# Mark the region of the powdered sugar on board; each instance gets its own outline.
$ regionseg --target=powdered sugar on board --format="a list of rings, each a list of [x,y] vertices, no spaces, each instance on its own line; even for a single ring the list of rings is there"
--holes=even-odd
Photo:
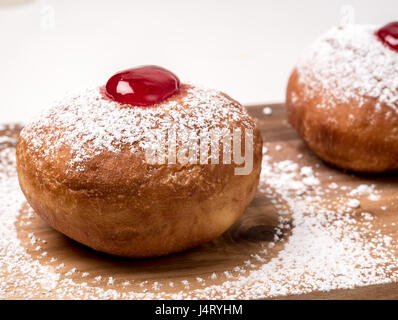
[[[309,293],[315,291],[328,291],[334,289],[349,288],[397,281],[398,275],[396,268],[397,260],[396,256],[397,244],[390,236],[375,228],[373,223],[377,218],[366,212],[354,211],[350,206],[350,199],[346,197],[332,197],[335,188],[330,189],[321,187],[314,173],[306,166],[300,168],[299,164],[290,160],[274,161],[272,155],[265,155],[263,161],[260,190],[274,200],[274,204],[280,211],[280,228],[289,220],[285,216],[290,215],[293,225],[290,237],[277,257],[235,281],[229,281],[219,286],[214,286],[202,289],[203,297],[213,292],[217,298],[232,297],[252,298]],[[302,176],[303,171],[313,178],[315,183],[309,184],[304,183]],[[222,292],[218,296],[215,292]]]
[[[363,25],[346,25],[333,28],[313,44],[302,56],[297,66],[301,82],[305,84],[307,89],[307,94],[311,97],[315,91],[319,93],[323,89],[324,103],[320,103],[319,108],[330,104],[330,99],[336,103],[346,103],[353,99],[362,105],[367,97],[378,99],[376,109],[380,111],[380,104],[386,104],[392,112],[398,112],[398,53],[385,46],[376,37],[374,33],[378,27]]]
[[[21,242],[17,234],[37,217],[28,206],[22,220],[18,211],[24,206],[24,199],[18,186],[15,169],[15,148],[4,142],[0,147],[0,296],[4,298],[18,297],[23,298],[39,297],[85,299],[98,298],[106,299],[197,298],[223,299],[232,298],[254,298],[306,293],[316,291],[379,284],[397,281],[397,235],[391,234],[396,219],[385,220],[382,214],[374,214],[377,208],[387,206],[387,211],[396,209],[396,195],[388,193],[380,182],[361,179],[342,180],[345,174],[333,172],[314,160],[308,151],[297,157],[296,146],[291,143],[267,143],[263,149],[264,156],[258,198],[266,198],[276,210],[278,216],[273,238],[263,242],[257,251],[245,260],[227,269],[195,274],[187,279],[167,279],[152,281],[141,277],[133,281],[118,276],[111,272],[96,274],[95,270],[83,271],[77,260],[72,266],[54,251],[46,249],[50,240],[41,238],[40,229],[27,234],[27,243]],[[368,199],[371,194],[387,198],[389,202],[381,203]],[[361,202],[360,208],[351,208],[348,203],[352,198]],[[263,215],[270,215],[269,211],[263,211]],[[72,245],[67,250],[76,250]],[[276,145],[283,146],[277,150]],[[34,255],[27,252],[34,251]]]
[[[70,151],[71,155],[70,168],[84,170],[86,160],[91,158],[105,150],[116,153],[120,152],[122,148],[127,145],[134,154],[138,149],[145,150],[158,150],[163,147],[155,137],[170,130],[175,130],[180,140],[189,139],[189,134],[193,131],[205,134],[210,131],[222,134],[222,128],[228,128],[236,122],[240,128],[254,128],[254,123],[242,106],[233,100],[228,98],[218,91],[191,85],[183,85],[180,94],[152,107],[123,106],[110,100],[103,98],[99,88],[92,89],[77,95],[65,98],[25,127],[21,133],[36,156],[43,156],[50,162],[52,157],[56,157],[58,151],[66,146]]]

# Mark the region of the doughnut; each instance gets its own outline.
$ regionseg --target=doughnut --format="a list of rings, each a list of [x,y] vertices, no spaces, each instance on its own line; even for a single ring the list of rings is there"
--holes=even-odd
[[[154,66],[143,66],[121,72],[110,78],[106,85],[86,90],[60,100],[24,127],[19,138],[17,148],[17,169],[20,186],[30,206],[48,225],[74,240],[98,251],[120,256],[136,258],[166,255],[198,246],[221,235],[241,216],[253,198],[258,184],[261,169],[262,139],[255,122],[242,105],[225,94],[215,90],[180,82],[178,78],[168,70]],[[208,149],[197,143],[197,138],[209,137]],[[235,156],[235,139],[240,136],[240,143],[236,147],[241,157]],[[228,156],[228,140],[234,148]]]
[[[398,23],[391,23],[381,28],[364,25],[350,25],[335,27],[321,37],[303,54],[289,78],[286,94],[286,105],[288,121],[298,132],[309,148],[323,160],[332,165],[347,170],[362,173],[379,173],[398,170]]]

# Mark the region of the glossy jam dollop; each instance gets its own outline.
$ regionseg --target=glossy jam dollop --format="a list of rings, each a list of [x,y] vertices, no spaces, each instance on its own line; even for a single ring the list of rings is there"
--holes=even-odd
[[[397,52],[398,52],[398,22],[393,22],[386,25],[379,29],[376,33],[376,35],[380,41],[389,47]]]
[[[180,87],[180,81],[176,75],[162,67],[149,65],[147,66],[142,66],[126,70],[113,75],[106,84],[105,89],[106,95],[111,99],[120,103],[146,107],[162,102],[179,91]]]

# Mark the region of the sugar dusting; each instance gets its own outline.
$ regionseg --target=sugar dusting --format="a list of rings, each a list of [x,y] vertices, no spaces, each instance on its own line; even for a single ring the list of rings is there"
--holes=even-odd
[[[300,79],[306,86],[308,96],[312,96],[315,91],[323,90],[324,100],[318,107],[324,107],[332,101],[336,103],[347,103],[353,99],[363,104],[367,98],[377,98],[376,110],[380,110],[380,106],[384,104],[390,108],[390,112],[398,112],[398,58],[398,54],[381,43],[374,34],[377,27],[373,26],[348,24],[348,25],[333,28],[312,45],[303,55],[297,67],[300,75]]]
[[[375,227],[378,218],[369,212],[350,206],[350,201],[354,199],[360,202],[368,197],[382,195],[376,185],[358,183],[354,186],[341,185],[333,181],[322,181],[317,166],[303,165],[293,160],[278,161],[276,155],[287,147],[277,148],[270,144],[263,148],[264,155],[259,191],[269,199],[278,212],[278,230],[291,233],[276,257],[268,259],[266,253],[282,240],[276,231],[274,239],[243,263],[225,271],[195,276],[192,280],[160,281],[156,282],[142,281],[135,290],[128,289],[132,284],[124,279],[120,279],[112,275],[102,275],[86,281],[89,275],[74,268],[66,267],[64,263],[51,256],[51,266],[45,266],[40,260],[29,255],[17,236],[17,220],[19,211],[24,204],[24,198],[19,188],[15,170],[15,147],[4,141],[0,152],[0,298],[13,297],[32,298],[37,296],[54,298],[91,299],[148,299],[157,298],[186,299],[207,298],[214,299],[270,297],[361,286],[397,281],[398,272],[395,267],[398,261],[395,256],[397,244],[390,235]],[[32,232],[28,236],[31,245],[42,253],[44,242]],[[2,140],[15,142],[15,138],[6,136]],[[30,211],[27,216],[26,224],[33,215]],[[117,289],[116,284],[121,284],[125,290]],[[76,281],[77,276],[86,282]]]
[[[286,214],[291,214],[294,226],[291,234],[283,249],[276,258],[234,281],[228,281],[220,286],[212,286],[201,291],[203,299],[208,293],[216,298],[252,298],[309,293],[315,291],[325,291],[397,281],[398,273],[395,267],[398,259],[393,255],[398,246],[391,237],[374,228],[372,222],[375,218],[371,213],[361,212],[361,219],[356,218],[357,212],[353,211],[348,197],[339,197],[331,202],[324,201],[334,188],[322,188],[311,167],[302,167],[290,160],[274,162],[271,156],[265,155],[263,161],[260,190],[275,201],[275,206],[280,209],[280,220],[282,229]],[[313,183],[304,183],[309,176]],[[361,185],[362,194],[366,193]],[[368,186],[367,191],[374,190]]]
[[[34,155],[44,157],[49,161],[54,157],[61,148],[69,147],[71,155],[70,168],[84,170],[86,160],[94,157],[105,150],[115,153],[120,152],[123,147],[127,145],[133,154],[139,149],[144,151],[148,149],[157,150],[164,147],[155,137],[173,130],[179,133],[180,140],[189,139],[189,134],[194,131],[204,135],[209,132],[222,135],[222,128],[229,128],[231,124],[239,122],[239,127],[253,129],[254,124],[244,108],[238,103],[228,98],[218,91],[191,85],[184,85],[181,95],[176,98],[171,98],[157,105],[148,108],[124,106],[110,100],[103,98],[99,88],[91,89],[79,94],[70,96],[56,103],[56,106],[46,111],[22,130],[21,135],[28,143],[28,147],[34,151]]]

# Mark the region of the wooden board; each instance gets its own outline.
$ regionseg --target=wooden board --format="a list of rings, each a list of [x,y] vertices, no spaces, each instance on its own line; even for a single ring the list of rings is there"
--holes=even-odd
[[[119,258],[96,252],[73,241],[52,229],[36,216],[31,214],[27,207],[22,211],[17,222],[18,236],[28,253],[42,264],[56,268],[61,262],[65,265],[57,271],[64,273],[76,267],[76,272],[67,276],[77,283],[84,282],[108,289],[112,288],[121,292],[142,291],[144,287],[151,287],[156,281],[161,286],[161,290],[172,293],[187,289],[182,281],[189,280],[190,290],[204,287],[196,278],[205,279],[206,286],[223,283],[228,277],[237,278],[238,274],[225,275],[223,271],[230,270],[237,266],[241,266],[274,239],[274,233],[278,223],[278,215],[274,206],[263,194],[259,192],[241,219],[222,236],[211,242],[193,250],[160,258],[139,260]],[[396,175],[378,177],[362,176],[354,176],[326,166],[307,149],[293,129],[286,123],[283,105],[268,105],[274,111],[268,117],[262,113],[264,105],[248,107],[249,111],[259,122],[264,140],[268,147],[281,145],[283,150],[274,156],[280,159],[296,159],[299,153],[303,154],[302,163],[317,165],[321,177],[332,176],[334,182],[356,183],[360,180],[364,183],[373,183],[383,190],[383,198],[376,204],[370,201],[361,203],[362,207],[381,217],[377,223],[390,225],[391,221],[398,221],[398,203],[392,201],[398,189]],[[305,295],[279,297],[285,299],[391,299],[398,298],[398,284],[394,283],[352,289],[310,293]],[[277,256],[289,237],[289,231],[281,235],[283,240],[267,251],[267,260]],[[30,244],[29,233],[34,233],[36,238],[40,239],[41,250],[36,251],[37,244]],[[384,201],[390,205],[387,212],[381,211],[380,206]],[[398,240],[397,230],[388,226],[390,233]],[[111,276],[115,281],[110,287],[107,283]],[[17,135],[18,128],[6,134]],[[35,298],[43,298],[42,293],[38,292]],[[261,263],[251,260],[255,266]],[[124,285],[125,281],[129,281],[129,285]],[[9,298],[25,298],[13,296]],[[45,250],[46,256],[41,255]],[[172,281],[174,286],[169,286]],[[0,145],[0,149],[6,145]]]

